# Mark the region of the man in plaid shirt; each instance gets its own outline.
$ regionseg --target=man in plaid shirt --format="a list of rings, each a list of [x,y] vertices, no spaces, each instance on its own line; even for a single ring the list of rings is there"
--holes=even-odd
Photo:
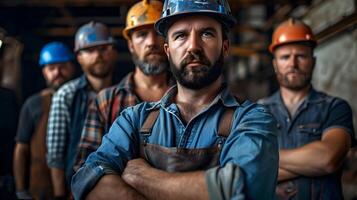
[[[75,171],[83,164],[90,153],[94,151],[100,146],[103,135],[108,132],[111,125],[116,118],[124,108],[135,105],[143,101],[158,101],[175,81],[171,77],[168,72],[168,62],[163,47],[164,39],[156,33],[153,26],[156,20],[160,18],[162,7],[161,1],[143,1],[134,5],[128,12],[127,17],[126,27],[122,33],[127,40],[129,49],[132,55],[133,61],[136,66],[134,72],[129,73],[118,85],[101,91],[96,98],[90,105],[79,144],[79,150],[77,156],[75,167]]]
[[[56,199],[62,199],[66,198],[68,185],[74,172],[73,167],[80,137],[89,104],[100,90],[111,86],[115,83],[113,74],[117,63],[118,53],[115,47],[116,43],[109,31],[108,27],[101,23],[93,21],[82,26],[77,32],[75,38],[75,47],[76,57],[83,70],[84,74],[62,86],[53,96],[48,122],[47,131],[47,163],[50,169],[53,182],[54,195]]]

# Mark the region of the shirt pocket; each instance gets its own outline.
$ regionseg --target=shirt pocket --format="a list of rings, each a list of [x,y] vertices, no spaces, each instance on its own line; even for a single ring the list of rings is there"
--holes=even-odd
[[[313,141],[316,141],[321,139],[322,132],[320,123],[310,123],[306,124],[302,124],[298,125],[298,140],[300,144],[300,145],[304,145]]]

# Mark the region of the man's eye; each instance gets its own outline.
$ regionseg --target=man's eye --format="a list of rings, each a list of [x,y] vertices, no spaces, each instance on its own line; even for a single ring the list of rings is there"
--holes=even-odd
[[[209,32],[203,32],[202,35],[204,37],[212,37],[213,35],[213,33]]]
[[[183,34],[179,34],[175,36],[174,39],[177,40],[182,39],[186,36]]]
[[[138,34],[137,32],[137,37],[146,37],[147,33],[148,32],[139,32]]]
[[[283,56],[281,56],[280,59],[283,60],[288,60],[289,58],[289,56],[287,55]]]

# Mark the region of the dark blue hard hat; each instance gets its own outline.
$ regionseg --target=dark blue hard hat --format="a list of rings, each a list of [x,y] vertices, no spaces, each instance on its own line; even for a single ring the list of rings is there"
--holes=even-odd
[[[174,22],[182,17],[192,15],[205,15],[214,17],[217,20],[222,23],[223,26],[228,29],[232,28],[236,23],[236,19],[232,16],[230,8],[227,0],[165,0],[161,17],[155,24],[155,28],[158,33],[165,36],[168,29]]]
[[[42,49],[40,53],[39,64],[42,67],[48,64],[59,63],[61,63],[71,61],[74,59],[73,53],[71,51],[64,43],[58,42],[52,42],[47,44],[42,48]]]
[[[109,44],[115,44],[115,40],[114,39],[111,35],[109,30],[107,26],[102,23],[92,21],[80,27],[75,36],[75,47],[74,51],[77,52],[83,49],[92,47],[97,46]]]

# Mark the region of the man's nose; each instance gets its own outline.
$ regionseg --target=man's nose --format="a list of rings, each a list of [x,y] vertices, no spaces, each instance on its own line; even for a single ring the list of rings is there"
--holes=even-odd
[[[298,61],[297,56],[291,55],[293,56],[290,56],[289,62],[289,66],[294,68],[298,67]]]
[[[196,34],[192,33],[191,35],[190,33],[189,40],[189,45],[187,51],[190,52],[196,52],[200,50],[201,50],[201,48],[200,37]]]

